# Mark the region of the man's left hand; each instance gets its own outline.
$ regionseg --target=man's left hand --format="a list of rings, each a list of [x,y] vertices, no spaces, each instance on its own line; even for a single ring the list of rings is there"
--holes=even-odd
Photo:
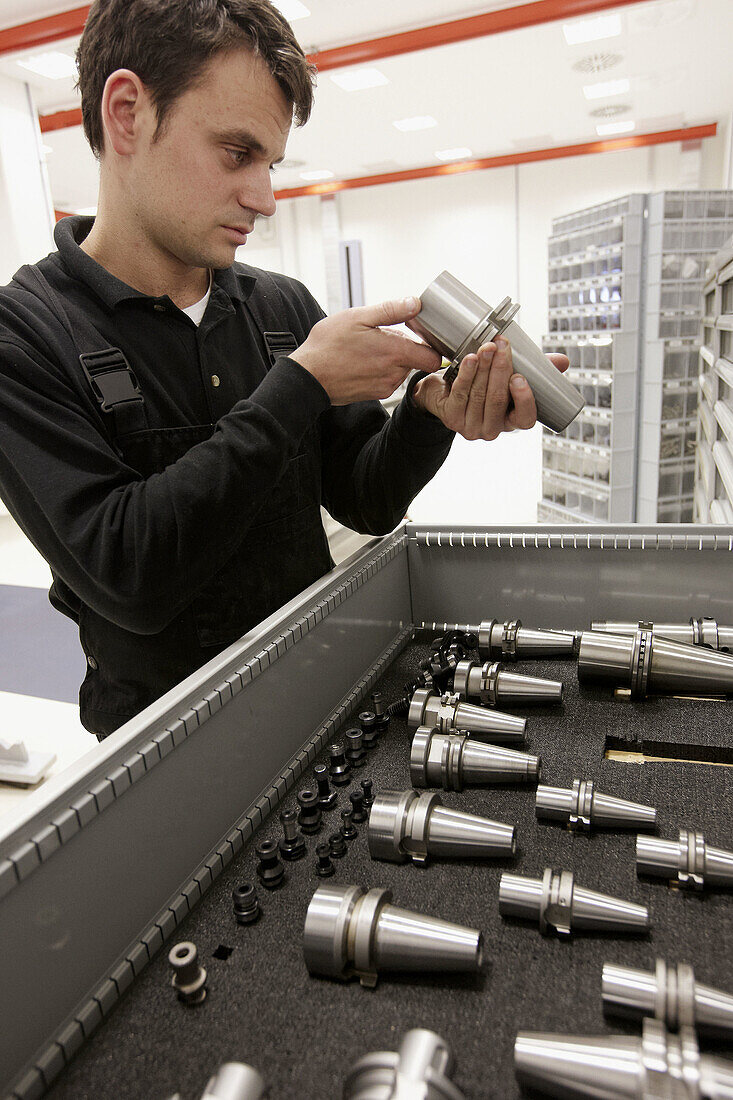
[[[485,345],[476,353],[463,358],[450,390],[439,375],[430,375],[420,380],[413,390],[413,399],[417,405],[439,418],[447,427],[470,440],[494,440],[500,433],[533,427],[537,419],[537,411],[533,394],[526,380],[514,372],[510,345],[506,339],[498,336],[493,342]],[[559,371],[567,370],[569,359],[561,354],[552,354],[547,357]]]

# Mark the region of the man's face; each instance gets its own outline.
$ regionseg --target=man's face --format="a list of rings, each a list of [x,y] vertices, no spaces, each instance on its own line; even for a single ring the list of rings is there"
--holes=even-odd
[[[131,183],[136,193],[130,196],[136,218],[153,244],[187,266],[220,268],[232,265],[237,247],[244,244],[258,214],[269,216],[276,212],[271,182],[271,167],[283,157],[293,114],[280,88],[262,60],[244,48],[214,56],[199,81],[174,103],[156,140],[152,140],[155,122],[152,112],[135,156]]]

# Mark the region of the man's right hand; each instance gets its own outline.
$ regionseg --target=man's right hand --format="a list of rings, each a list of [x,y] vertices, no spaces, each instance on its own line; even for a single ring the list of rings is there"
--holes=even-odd
[[[379,327],[399,324],[412,318],[420,312],[421,302],[416,298],[385,302],[374,306],[352,308],[323,319],[315,325],[304,342],[289,356],[313,375],[326,391],[333,405],[344,405],[360,401],[387,398],[402,384],[411,371],[419,370],[431,373],[441,368],[442,360],[439,354],[427,346],[399,333]]]

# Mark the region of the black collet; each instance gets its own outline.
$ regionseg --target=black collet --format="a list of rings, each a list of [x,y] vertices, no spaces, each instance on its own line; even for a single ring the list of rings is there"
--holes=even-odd
[[[363,767],[366,761],[366,751],[363,746],[363,737],[361,729],[355,727],[346,731],[345,736],[346,746],[346,758],[353,770]]]
[[[342,835],[340,830],[329,837],[330,854],[332,858],[340,859],[347,855],[348,849],[346,841]]]
[[[350,782],[351,766],[345,756],[345,749],[343,743],[340,742],[332,744],[329,748],[330,761],[329,772],[331,782],[336,785],[343,785]]]
[[[281,858],[288,861],[295,861],[306,855],[306,846],[304,837],[298,829],[298,815],[295,810],[281,812],[280,819],[283,829],[283,836],[280,840],[278,845]]]
[[[255,851],[258,859],[257,874],[263,885],[268,889],[275,889],[281,885],[285,876],[284,866],[278,856],[278,844],[272,840],[267,840],[257,845]]]
[[[365,822],[368,817],[364,801],[364,795],[362,790],[354,790],[349,794],[349,798],[352,805],[352,816],[354,824],[359,824]]]
[[[365,809],[370,809],[374,801],[373,790],[373,781],[370,779],[362,779],[360,785],[362,789],[364,800]]]
[[[343,809],[341,812],[341,818],[342,822],[340,831],[342,836],[347,841],[355,839],[359,834],[353,823],[352,809]]]
[[[309,835],[319,831],[322,823],[321,812],[318,802],[318,794],[314,791],[309,789],[298,792],[297,799],[300,809],[298,817],[298,823],[303,832]]]
[[[328,775],[328,767],[324,764],[317,764],[314,768],[314,773],[316,778],[318,791],[318,802],[319,806],[322,811],[328,811],[334,808],[337,802],[337,793],[331,790]]]
[[[329,842],[317,844],[316,849],[317,860],[316,865],[316,874],[320,877],[329,877],[333,875],[335,871],[335,867],[331,859],[331,851]]]
[[[234,914],[238,923],[244,925],[252,924],[260,918],[261,912],[256,890],[252,884],[245,883],[233,889],[232,896]]]
[[[371,711],[367,710],[360,713],[358,717],[362,732],[362,743],[364,748],[368,750],[376,748],[378,743],[378,732],[376,726],[376,715]]]

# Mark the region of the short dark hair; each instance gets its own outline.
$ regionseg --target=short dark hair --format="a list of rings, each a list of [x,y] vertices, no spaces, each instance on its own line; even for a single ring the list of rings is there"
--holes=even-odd
[[[84,132],[95,156],[100,157],[105,146],[101,112],[103,91],[108,76],[121,67],[134,71],[151,94],[157,117],[157,137],[174,102],[198,80],[207,64],[216,53],[244,46],[263,59],[293,109],[296,125],[304,125],[312,109],[316,68],[309,63],[288,22],[270,0],[93,0],[76,55]]]

